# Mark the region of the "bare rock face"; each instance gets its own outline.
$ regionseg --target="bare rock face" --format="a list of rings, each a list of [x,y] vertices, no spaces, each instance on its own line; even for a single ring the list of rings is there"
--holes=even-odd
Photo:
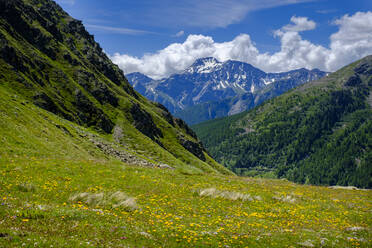
[[[176,118],[174,119],[178,126],[183,129],[186,133],[195,139],[197,139],[197,137],[195,133],[183,120],[179,118]]]
[[[130,110],[133,119],[133,123],[136,129],[147,136],[153,140],[158,140],[159,137],[163,137],[161,130],[157,127],[152,118],[151,115],[142,109],[141,108],[139,104],[133,103],[133,104]]]
[[[170,112],[168,110],[165,106],[159,103],[155,103],[155,104],[158,108],[162,110],[162,113],[161,113],[165,120],[166,118],[167,122],[173,126],[175,126],[174,119]]]
[[[206,161],[205,155],[204,155],[203,151],[206,151],[200,142],[196,142],[186,139],[183,135],[179,135],[178,138],[179,141],[182,146],[187,150],[203,161]]]

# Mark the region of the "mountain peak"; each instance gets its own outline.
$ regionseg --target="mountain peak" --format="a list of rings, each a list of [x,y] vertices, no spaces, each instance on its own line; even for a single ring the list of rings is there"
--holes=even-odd
[[[209,62],[220,63],[216,58],[212,57],[206,57],[202,58],[196,59],[193,65],[198,64],[208,63]]]
[[[216,59],[217,58],[211,57],[207,57],[205,58],[200,58],[196,60],[195,61],[186,71],[186,72],[191,73],[209,73],[217,69],[220,69],[222,65],[223,64]]]

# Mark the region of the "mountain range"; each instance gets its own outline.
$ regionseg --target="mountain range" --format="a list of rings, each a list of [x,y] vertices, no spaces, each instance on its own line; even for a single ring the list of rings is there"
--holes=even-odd
[[[328,74],[317,69],[309,70],[303,68],[287,72],[277,73],[266,73],[261,70],[243,62],[229,60],[225,62],[220,62],[213,57],[197,59],[192,65],[181,73],[172,75],[168,78],[158,80],[154,80],[140,73],[131,73],[126,75],[129,81],[137,91],[149,99],[162,104],[170,110],[170,112],[181,118],[190,124],[194,124],[204,121],[216,118],[235,114],[252,108],[260,104],[266,100],[279,95],[297,86],[310,81],[318,79]]]
[[[255,175],[284,178],[301,183],[332,185],[351,185],[368,188],[372,188],[372,56],[368,56],[343,68],[338,71],[320,79],[302,85],[273,99],[269,100],[249,111],[215,120],[208,121],[192,127],[215,159],[239,174],[255,176]]]

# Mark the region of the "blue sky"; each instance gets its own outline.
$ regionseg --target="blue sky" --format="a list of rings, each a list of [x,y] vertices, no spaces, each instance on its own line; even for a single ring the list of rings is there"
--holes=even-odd
[[[372,52],[368,45],[362,45],[364,50],[359,52],[360,47],[354,49],[358,53],[348,58],[343,55],[339,58],[344,60],[340,63],[332,62],[335,52],[330,50],[333,45],[337,43],[331,44],[331,34],[340,33],[338,39],[346,39],[346,31],[351,29],[355,32],[369,32],[368,26],[359,28],[359,23],[368,22],[372,17],[372,1],[368,0],[225,0],[156,0],[139,0],[135,1],[123,0],[56,0],[73,18],[82,20],[88,31],[93,34],[102,47],[125,72],[139,71],[156,78],[160,78],[184,69],[195,59],[204,55],[215,55],[219,60],[232,59],[241,60],[250,63],[267,71],[284,71],[298,66],[331,70],[337,69],[343,63],[345,64],[358,57]],[[297,61],[276,63],[275,61],[284,60],[289,58],[279,53],[284,52],[286,39],[298,39],[298,37],[290,36],[289,32],[296,32],[303,42],[287,43],[299,46],[306,45],[308,49],[319,50],[319,54],[301,61]],[[207,49],[211,48],[213,52],[201,51],[200,47],[186,53],[186,63],[179,58],[185,54],[167,50],[173,44],[184,44],[174,48],[181,50],[188,46],[195,46],[206,43]],[[239,38],[242,42],[233,42],[235,48],[226,52],[226,46],[233,46],[224,42],[231,42]],[[371,42],[369,35],[361,37],[357,35],[359,40],[364,39],[367,43]],[[248,57],[261,54],[260,62]],[[316,66],[322,56],[329,61]],[[237,54],[239,49],[246,50],[242,58]],[[158,63],[155,69],[152,73],[150,67],[154,67],[154,63]],[[211,38],[212,41],[205,41],[205,37]],[[169,67],[166,63],[177,63]],[[286,28],[296,25],[300,28]],[[299,26],[310,25],[308,29]],[[358,11],[366,15],[356,15]],[[349,27],[349,23],[354,23],[354,27]],[[279,30],[284,31],[281,36]],[[248,36],[238,36],[243,34]],[[202,35],[197,37],[192,35]],[[248,51],[254,49],[258,51]]]

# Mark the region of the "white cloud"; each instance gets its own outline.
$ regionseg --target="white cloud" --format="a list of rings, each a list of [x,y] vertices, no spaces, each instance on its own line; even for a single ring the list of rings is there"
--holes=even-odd
[[[293,24],[289,24],[276,31],[277,34],[279,35],[286,32],[299,32],[303,31],[312,30],[316,28],[316,23],[313,21],[307,19],[309,18],[305,17],[300,17],[292,16],[291,19],[290,19]]]
[[[338,69],[342,66],[372,53],[372,12],[358,12],[351,16],[346,15],[332,23],[338,26],[338,31],[330,36],[330,44],[328,48],[311,42],[302,38],[299,32],[315,29],[316,23],[304,17],[291,17],[291,23],[274,32],[274,36],[280,39],[281,45],[280,51],[272,54],[266,53],[260,53],[248,34],[242,34],[236,37],[231,41],[220,43],[214,41],[211,37],[200,35],[189,35],[184,43],[174,43],[163,49],[153,54],[145,54],[142,58],[133,57],[129,55],[116,53],[110,58],[116,63],[127,73],[138,71],[156,79],[162,78],[181,71],[185,69],[193,63],[196,59],[204,57],[214,57],[221,61],[232,60],[236,60],[249,63],[267,72],[271,72],[286,71],[303,67],[310,69],[317,68],[327,71],[334,71]]]
[[[125,73],[128,73],[138,71],[154,78],[162,78],[176,72],[181,71],[192,64],[196,58],[200,58],[210,56],[216,50],[215,45],[216,44],[211,37],[200,35],[189,35],[184,43],[174,43],[154,54],[146,54],[141,58],[132,57],[128,55],[121,55],[117,53],[112,56],[111,59],[123,69]]]
[[[343,65],[345,60],[348,63],[359,58],[367,55],[372,54],[372,12],[368,11],[369,12],[358,12],[352,16],[346,15],[339,19],[334,22],[334,24],[340,26],[339,31],[331,35],[330,39],[331,41],[330,48],[332,52],[327,62],[327,67],[332,68],[337,68]]]
[[[106,26],[100,25],[87,24],[85,25],[88,29],[102,31],[112,33],[125,34],[134,35],[153,34],[154,34],[153,32],[141,30],[125,28],[117,27]]]
[[[186,33],[182,30],[178,32],[173,36],[176,37],[180,37],[184,35]]]

